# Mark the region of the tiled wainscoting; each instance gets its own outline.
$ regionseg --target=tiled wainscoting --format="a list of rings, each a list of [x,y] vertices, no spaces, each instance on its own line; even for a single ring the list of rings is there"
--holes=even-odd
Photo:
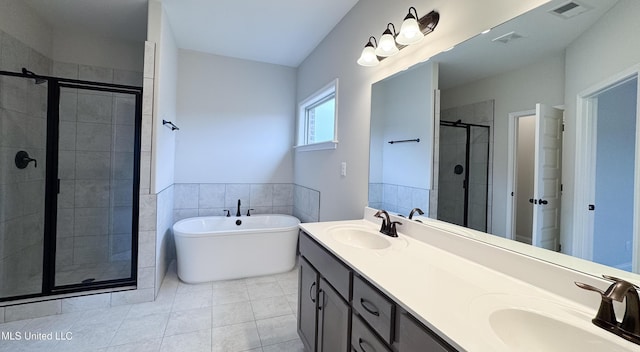
[[[301,186],[289,183],[234,184],[208,183],[182,183],[174,185],[174,221],[195,216],[222,216],[226,214],[225,209],[229,210],[232,215],[236,215],[238,199],[241,201],[241,214],[246,215],[248,209],[252,209],[251,214],[284,214],[297,216],[302,222],[312,222],[319,221],[320,192]]]
[[[298,273],[296,269],[287,273],[253,278],[192,285],[179,282],[174,266],[170,266],[156,301],[116,307],[105,306],[87,311],[73,301],[66,302],[63,306],[68,313],[54,316],[23,320],[0,325],[0,333],[4,337],[22,335],[22,340],[0,339],[0,351],[66,351],[108,352],[145,351],[233,352],[245,351],[254,352],[304,352],[296,331],[297,293]],[[67,339],[57,341],[25,340],[25,333],[47,333],[51,332]],[[97,295],[93,299],[100,302],[101,296]]]
[[[413,187],[382,183],[369,183],[369,206],[373,208],[386,210],[390,212],[396,213],[408,216],[410,211],[414,208],[419,208],[427,214],[429,213],[429,190]]]

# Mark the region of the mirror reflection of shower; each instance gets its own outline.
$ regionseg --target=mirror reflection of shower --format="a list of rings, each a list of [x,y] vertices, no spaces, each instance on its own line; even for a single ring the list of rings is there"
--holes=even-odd
[[[487,101],[465,106],[448,109],[441,112],[440,131],[438,189],[438,219],[484,232],[490,231],[490,173],[492,160],[491,156],[492,148],[491,130],[493,123],[493,101]]]

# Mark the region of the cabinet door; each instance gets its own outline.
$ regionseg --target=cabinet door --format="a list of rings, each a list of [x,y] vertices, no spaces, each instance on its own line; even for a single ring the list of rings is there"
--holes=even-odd
[[[318,299],[318,352],[345,352],[349,350],[349,320],[351,315],[349,306],[333,288],[321,277]]]
[[[317,320],[318,280],[318,274],[312,266],[303,258],[299,257],[300,266],[299,273],[297,331],[307,351],[312,352],[316,352],[316,330]]]

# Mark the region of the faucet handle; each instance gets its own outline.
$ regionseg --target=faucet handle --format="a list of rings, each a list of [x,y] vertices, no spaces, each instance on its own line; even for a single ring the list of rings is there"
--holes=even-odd
[[[226,212],[226,216],[225,214],[226,217],[230,217],[230,210],[226,209],[224,209],[223,212]]]
[[[398,237],[396,227],[397,223],[398,224],[402,225],[402,223],[398,221],[392,221],[389,226],[389,230],[388,235],[392,237]]]
[[[603,274],[602,276],[606,279],[614,282],[615,283],[625,283],[632,286],[636,289],[640,289],[640,287],[630,282],[623,279],[618,278],[613,276]]]
[[[592,321],[595,325],[605,329],[606,330],[613,330],[617,328],[617,322],[614,311],[613,306],[612,299],[602,290],[591,285],[579,282],[573,282],[582,289],[599,293],[601,296],[601,302],[597,313],[595,317]]]

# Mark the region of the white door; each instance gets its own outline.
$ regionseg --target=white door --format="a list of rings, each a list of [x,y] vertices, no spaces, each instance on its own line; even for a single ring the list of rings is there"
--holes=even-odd
[[[562,142],[562,134],[563,114],[561,110],[541,104],[536,104],[536,122],[534,188],[534,203],[532,244],[538,247],[554,250],[558,250],[560,231],[561,182]]]

